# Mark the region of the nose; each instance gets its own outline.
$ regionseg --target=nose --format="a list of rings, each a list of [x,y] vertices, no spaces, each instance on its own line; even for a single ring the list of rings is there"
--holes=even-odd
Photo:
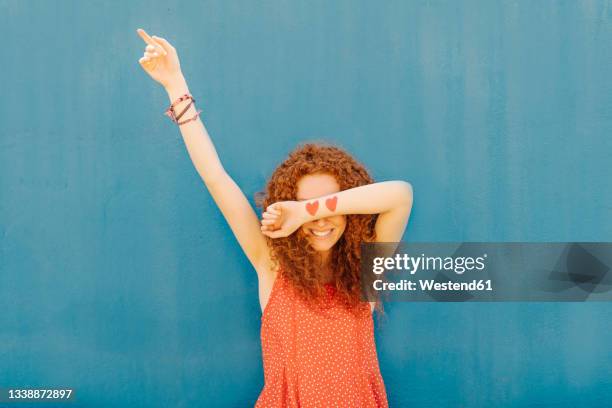
[[[321,218],[316,221],[316,225],[320,227],[326,226],[327,222],[325,218]]]

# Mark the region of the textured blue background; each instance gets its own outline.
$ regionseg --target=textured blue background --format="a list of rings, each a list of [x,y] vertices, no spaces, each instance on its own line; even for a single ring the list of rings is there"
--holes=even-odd
[[[139,27],[169,40],[178,49],[184,71],[224,165],[250,198],[262,187],[273,169],[298,142],[323,138],[346,147],[368,166],[377,180],[404,179],[414,184],[415,202],[406,241],[612,241],[612,3],[608,1],[436,1],[368,2],[346,1],[188,1],[0,1],[2,96],[0,100],[0,386],[68,386],[76,388],[81,406],[180,407],[253,405],[263,385],[256,276],[190,161],[177,128],[162,113],[169,103],[166,94],[137,65],[145,46],[134,30]],[[447,407],[604,406],[612,399],[611,304],[389,304],[387,319],[376,330],[380,363],[392,407]]]

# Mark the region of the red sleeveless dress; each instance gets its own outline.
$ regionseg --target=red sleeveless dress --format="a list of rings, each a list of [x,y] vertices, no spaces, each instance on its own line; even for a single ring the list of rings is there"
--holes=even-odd
[[[388,407],[387,397],[383,380],[379,368],[374,337],[373,321],[369,303],[364,303],[357,316],[342,306],[335,295],[335,288],[328,284],[327,295],[318,310],[308,306],[294,290],[290,281],[279,273],[273,285],[269,300],[262,316],[261,337],[265,384],[256,404],[256,408],[316,407]]]

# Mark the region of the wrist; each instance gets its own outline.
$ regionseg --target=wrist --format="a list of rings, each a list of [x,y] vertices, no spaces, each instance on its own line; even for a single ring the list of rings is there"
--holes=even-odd
[[[165,89],[170,99],[173,100],[189,92],[189,90],[185,78],[181,75],[171,79],[165,86]]]
[[[301,225],[314,221],[314,217],[309,214],[302,204],[302,208],[300,210],[300,223]]]

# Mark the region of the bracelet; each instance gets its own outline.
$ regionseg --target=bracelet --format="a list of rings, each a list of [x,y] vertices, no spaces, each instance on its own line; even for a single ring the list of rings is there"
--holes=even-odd
[[[186,112],[189,108],[194,102],[194,99],[191,99],[189,103],[180,113],[175,118],[177,122]]]
[[[196,119],[202,111],[203,110],[198,110],[194,116],[181,122],[175,122],[179,125],[181,125],[187,123]]]
[[[164,113],[165,115],[169,116],[172,121],[178,124],[178,119],[183,116],[183,115],[196,100],[190,94],[186,93],[180,97],[175,100]],[[174,110],[175,105],[187,99],[191,99],[191,100],[187,107],[177,116]]]

